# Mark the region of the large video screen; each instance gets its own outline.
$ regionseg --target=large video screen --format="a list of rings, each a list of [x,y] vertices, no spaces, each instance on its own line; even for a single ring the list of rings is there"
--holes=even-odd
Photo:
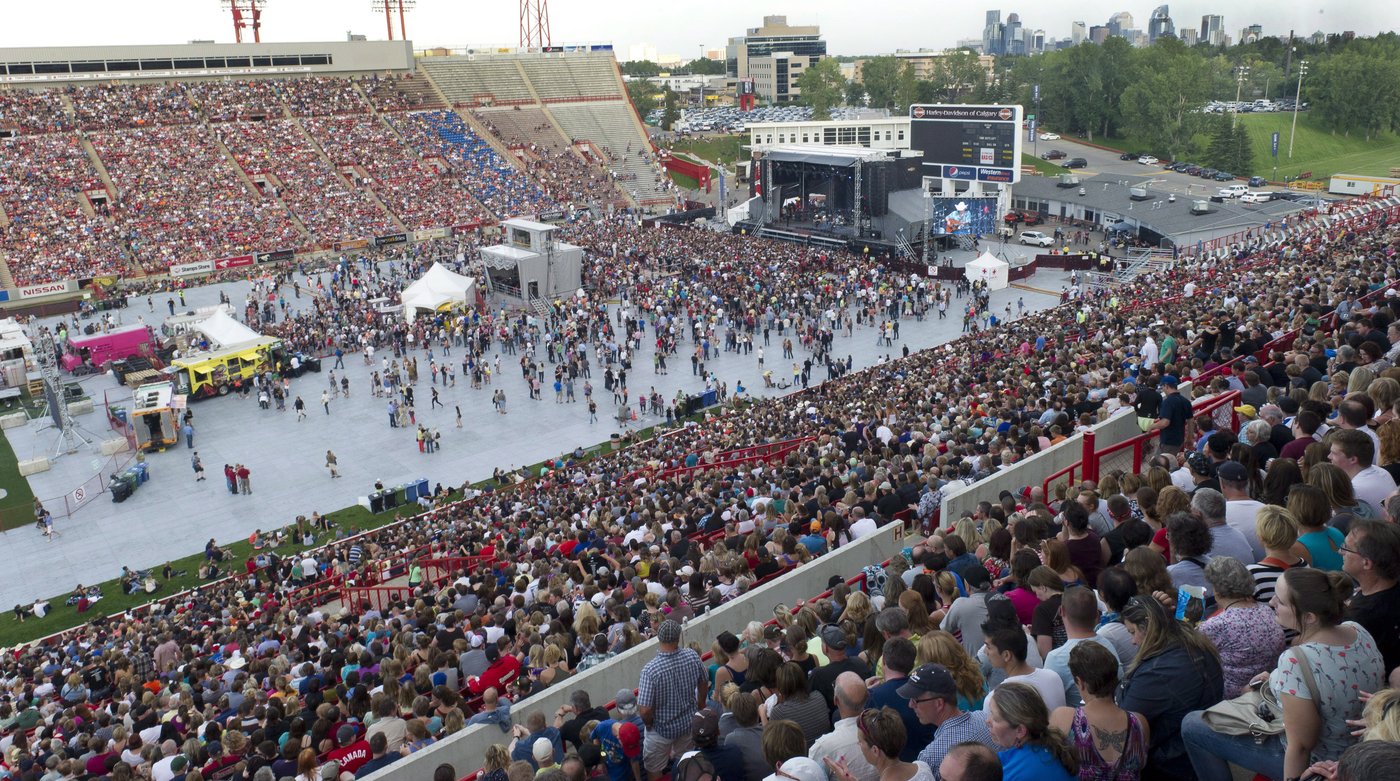
[[[1020,106],[926,105],[910,106],[911,132],[911,148],[922,153],[922,165],[927,176],[1006,183],[1019,181],[1021,144],[1020,124],[1022,113]]]
[[[997,214],[997,200],[993,198],[932,198],[933,234],[938,235],[967,235],[984,236],[994,233]]]

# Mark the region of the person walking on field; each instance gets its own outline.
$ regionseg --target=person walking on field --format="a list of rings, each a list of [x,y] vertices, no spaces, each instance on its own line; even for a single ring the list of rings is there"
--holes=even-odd
[[[326,466],[328,469],[332,478],[338,478],[342,476],[338,472],[338,461],[336,456],[329,448],[326,452]]]
[[[237,464],[235,471],[238,486],[240,494],[251,495],[250,476],[250,471],[245,465]]]
[[[297,421],[300,422],[305,419],[306,415],[305,408],[305,403],[301,397],[297,396],[294,401],[293,405],[297,415]]]
[[[203,481],[206,479],[204,475],[204,467],[197,451],[192,454],[191,464],[196,477],[196,481]]]
[[[329,406],[329,396],[327,391],[323,390],[321,397],[321,402],[325,410],[325,414],[328,416],[330,415]]]

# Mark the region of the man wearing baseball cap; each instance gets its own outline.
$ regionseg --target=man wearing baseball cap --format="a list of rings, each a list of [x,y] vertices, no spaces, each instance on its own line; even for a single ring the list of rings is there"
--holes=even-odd
[[[643,745],[642,731],[633,722],[606,719],[598,723],[590,735],[601,747],[609,781],[642,781],[641,761]]]
[[[937,771],[944,757],[953,746],[968,741],[980,743],[995,751],[1000,750],[993,741],[987,725],[987,716],[983,711],[965,712],[959,708],[956,683],[948,670],[940,664],[924,664],[909,675],[905,683],[896,691],[899,696],[907,698],[911,707],[922,723],[935,726],[937,730],[933,739],[919,754],[919,760],[934,770],[935,778],[940,778]]]
[[[682,633],[680,625],[670,618],[661,624],[657,633],[659,651],[643,668],[640,674],[637,700],[639,713],[646,727],[643,746],[643,764],[653,780],[665,775],[672,760],[677,760],[694,745],[691,729],[692,716],[705,706],[709,685],[704,665],[694,650],[680,647]]]

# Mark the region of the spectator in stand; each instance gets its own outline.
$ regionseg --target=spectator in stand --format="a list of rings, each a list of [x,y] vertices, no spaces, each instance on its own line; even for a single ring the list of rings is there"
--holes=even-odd
[[[1361,430],[1344,428],[1331,434],[1328,459],[1333,465],[1340,469],[1350,478],[1353,490],[1358,502],[1379,509],[1396,488],[1396,483],[1389,473],[1373,464],[1374,458],[1380,449],[1376,437],[1362,420]],[[1347,421],[1347,406],[1355,402],[1343,402],[1341,412],[1343,423]]]
[[[1106,645],[1084,642],[1074,647],[1069,656],[1069,671],[1083,700],[1082,705],[1059,708],[1051,713],[1050,725],[1066,735],[1079,759],[1079,779],[1135,779],[1140,777],[1148,758],[1149,730],[1146,719],[1142,714],[1125,711],[1113,702],[1119,680],[1117,659]]]
[[[653,780],[665,774],[670,764],[693,746],[693,737],[690,731],[690,715],[704,708],[708,692],[708,678],[698,656],[693,650],[679,648],[682,634],[680,625],[668,619],[659,627],[657,635],[659,646],[656,656],[641,670],[638,694],[639,713],[646,726],[644,748],[644,766]]]
[[[1356,590],[1348,603],[1345,618],[1363,627],[1375,641],[1384,660],[1384,668],[1390,672],[1391,686],[1400,688],[1395,671],[1400,668],[1400,586],[1400,528],[1393,523],[1367,520],[1354,522],[1342,547],[1342,570],[1356,582]]]
[[[1214,557],[1207,563],[1204,574],[1216,598],[1217,611],[1199,625],[1200,632],[1218,649],[1223,672],[1225,696],[1231,698],[1241,694],[1255,675],[1270,668],[1285,645],[1285,638],[1269,605],[1256,600],[1256,582],[1244,565],[1234,558]]]
[[[934,769],[941,781],[1003,781],[1004,775],[999,756],[989,748],[979,743],[968,742],[955,745],[945,756],[939,768]]]
[[[821,654],[828,661],[815,669],[810,676],[810,688],[812,693],[820,696],[828,714],[833,710],[835,680],[840,674],[847,671],[856,673],[862,680],[868,679],[871,674],[869,667],[857,657],[847,655],[850,639],[844,629],[834,624],[826,624],[819,632]]]
[[[998,688],[996,700],[988,703],[988,728],[993,740],[1002,749],[999,753],[1005,780],[1010,781],[1072,781],[1078,778],[1079,760],[1070,747],[1066,735],[1050,725],[1046,703],[1035,687],[1022,683],[1007,683]]]
[[[1181,734],[1181,723],[1187,713],[1214,705],[1223,698],[1223,676],[1218,651],[1203,635],[1176,619],[1158,600],[1148,596],[1136,596],[1129,600],[1121,615],[1137,646],[1137,654],[1129,664],[1117,695],[1117,704],[1124,710],[1140,714],[1147,719],[1150,737],[1148,765],[1142,776],[1145,781],[1191,778],[1192,769]]]
[[[834,691],[839,719],[832,726],[830,730],[815,740],[809,750],[809,757],[828,769],[828,776],[835,775],[830,764],[838,760],[844,760],[844,770],[856,781],[879,781],[879,772],[864,758],[860,743],[859,719],[864,716],[870,693],[865,684],[856,674],[847,672],[838,677]]]

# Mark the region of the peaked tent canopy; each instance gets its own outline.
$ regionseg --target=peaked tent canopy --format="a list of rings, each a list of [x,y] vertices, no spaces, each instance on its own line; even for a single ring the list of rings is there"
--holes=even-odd
[[[192,328],[204,336],[209,342],[212,349],[221,349],[259,339],[263,335],[231,317],[224,309],[215,309],[209,317],[195,324]]]
[[[964,270],[964,277],[973,283],[980,280],[986,282],[989,290],[993,291],[1007,288],[1009,284],[1009,264],[1005,261],[998,259],[989,252],[984,252],[979,257],[968,263]]]
[[[435,312],[446,311],[452,308],[468,306],[476,300],[476,280],[452,271],[435,262],[422,277],[404,289],[401,297],[405,319],[410,323],[414,320],[419,310]]]

